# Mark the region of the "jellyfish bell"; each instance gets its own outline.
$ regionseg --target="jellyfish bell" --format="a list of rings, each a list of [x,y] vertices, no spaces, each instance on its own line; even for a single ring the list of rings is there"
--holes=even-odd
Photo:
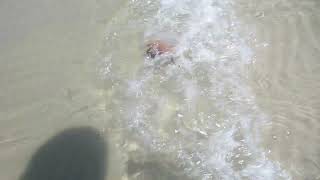
[[[173,53],[174,51],[174,46],[171,44],[165,41],[161,40],[150,40],[146,45],[147,50],[146,51],[146,55],[150,58],[154,59],[156,57],[161,55]]]

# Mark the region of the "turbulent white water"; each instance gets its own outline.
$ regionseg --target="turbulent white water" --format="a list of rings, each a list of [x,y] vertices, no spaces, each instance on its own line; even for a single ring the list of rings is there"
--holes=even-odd
[[[185,174],[192,178],[201,179],[291,179],[290,175],[281,166],[278,162],[267,159],[268,150],[261,147],[262,133],[264,126],[271,123],[268,117],[259,107],[247,81],[248,73],[246,67],[252,63],[254,55],[251,47],[247,44],[245,34],[240,34],[241,24],[235,15],[232,0],[174,0],[146,1],[133,0],[123,11],[127,11],[125,17],[114,18],[109,24],[105,52],[104,67],[102,71],[112,99],[109,106],[114,118],[120,119],[117,124],[131,135],[130,139],[138,142],[145,149],[144,153],[161,154],[163,159],[168,159]],[[164,66],[158,66],[156,62],[164,59],[151,60],[142,56],[143,50],[143,42],[155,37],[167,39],[176,45],[175,63]]]

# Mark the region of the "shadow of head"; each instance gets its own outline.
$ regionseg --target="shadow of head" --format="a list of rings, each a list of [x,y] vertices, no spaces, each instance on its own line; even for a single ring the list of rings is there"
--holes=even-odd
[[[79,128],[76,128],[65,130],[52,138],[38,149],[31,159],[24,173],[21,178],[21,180],[103,180],[105,176],[106,172],[107,145],[103,137],[94,129],[87,127],[83,127]]]

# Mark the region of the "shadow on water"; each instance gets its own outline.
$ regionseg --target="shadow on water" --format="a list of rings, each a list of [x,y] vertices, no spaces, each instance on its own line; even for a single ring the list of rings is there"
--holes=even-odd
[[[95,129],[88,127],[76,128],[68,129],[62,132],[50,139],[45,144],[41,146],[33,156],[20,180],[103,180],[106,174],[107,148],[107,144],[102,136]]]

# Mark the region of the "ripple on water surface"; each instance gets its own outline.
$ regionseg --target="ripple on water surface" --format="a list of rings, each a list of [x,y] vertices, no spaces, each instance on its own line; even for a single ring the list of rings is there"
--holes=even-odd
[[[249,46],[247,40],[252,37],[253,32],[243,32],[243,26],[234,9],[238,2],[241,6],[241,1],[223,0],[212,1],[208,0],[193,1],[189,0],[174,1],[170,0],[158,1],[132,1],[114,16],[107,26],[107,39],[101,53],[104,58],[102,71],[105,81],[109,101],[107,108],[117,120],[116,127],[124,130],[124,139],[135,143],[140,148],[133,148],[137,154],[142,153],[151,160],[170,165],[177,174],[181,173],[197,179],[291,179],[291,173],[280,162],[277,158],[269,158],[270,150],[263,146],[280,138],[273,127],[281,127],[285,131],[284,136],[291,135],[290,127],[281,121],[281,116],[286,118],[287,114],[270,116],[258,103],[257,95],[267,97],[266,91],[275,92],[274,86],[282,87],[283,80],[292,70],[291,66],[299,56],[299,38],[291,39],[294,34],[299,31],[296,24],[298,20],[294,18],[289,18],[286,24],[281,24],[274,29],[274,34],[259,30],[264,26],[257,26],[254,33],[266,35],[262,39],[266,45],[261,49]],[[151,38],[163,38],[175,44],[176,50],[174,55],[175,62],[166,66],[158,66],[149,59],[143,56],[143,43]],[[257,16],[255,11],[251,17],[259,18],[263,17],[266,24],[275,22],[269,19],[268,11],[273,11],[266,2],[266,6],[257,8],[266,13]],[[310,113],[309,108],[296,105],[297,111],[305,112],[306,117],[313,119],[315,115]],[[272,74],[267,74],[266,70],[261,71],[258,67],[260,58],[267,68],[274,70]],[[253,7],[241,7],[244,11],[252,14]],[[263,59],[268,59],[278,62],[276,67]],[[292,27],[292,31],[288,34],[283,26]],[[263,54],[264,58],[254,54],[255,49]],[[310,42],[313,47],[317,48],[317,40]],[[125,145],[124,150],[132,151],[131,146]],[[282,9],[289,11],[291,6],[285,5]],[[270,134],[271,140],[265,140],[265,134]],[[306,36],[314,36],[311,28]],[[288,47],[287,51],[282,51],[283,46]],[[255,79],[250,78],[252,74],[256,74]],[[286,46],[287,40],[292,42]],[[281,101],[274,101],[275,105]],[[282,102],[288,105],[287,101]],[[266,49],[271,52],[266,53]],[[290,96],[290,92],[285,94]]]

